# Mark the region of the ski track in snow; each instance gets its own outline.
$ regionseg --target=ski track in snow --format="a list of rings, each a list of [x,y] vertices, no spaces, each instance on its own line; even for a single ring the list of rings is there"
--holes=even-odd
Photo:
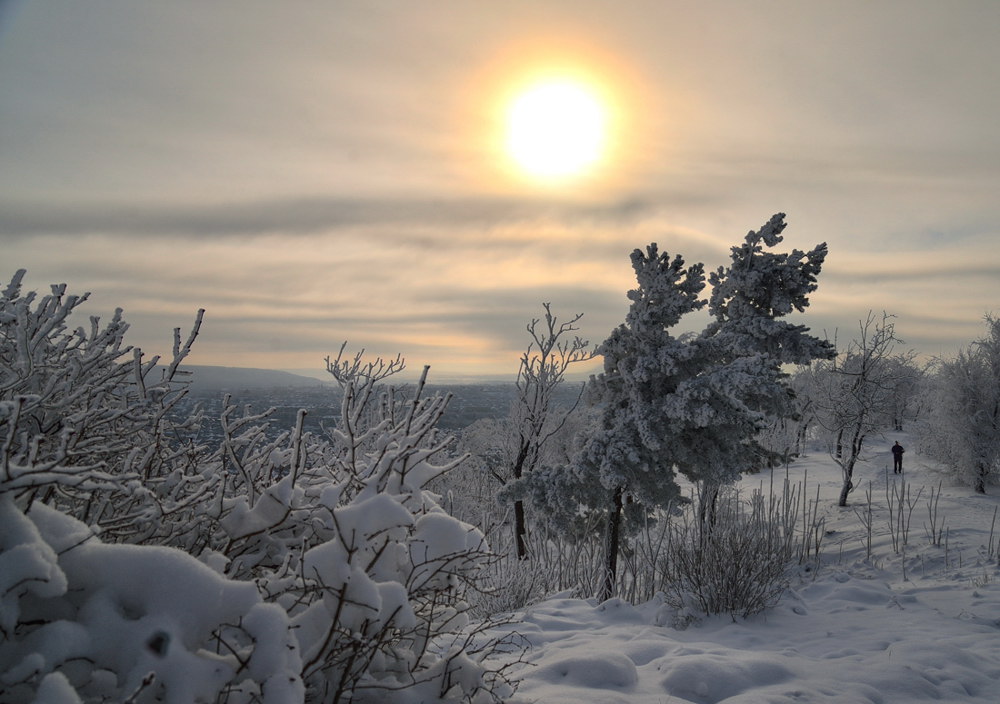
[[[916,449],[917,440],[898,433],[873,446],[873,456],[855,469],[858,486],[847,509],[836,506],[841,470],[819,450],[787,468],[791,483],[807,479],[806,495],[814,498],[819,483],[821,515],[827,520],[822,565],[818,571],[798,570],[777,607],[745,620],[722,616],[704,618],[681,631],[671,626],[670,610],[656,600],[636,606],[616,599],[605,602],[555,596],[526,610],[516,628],[531,643],[517,699],[542,704],[744,704],[823,703],[1000,702],[1000,568],[986,557],[997,495],[980,495],[937,472],[937,466],[908,449],[905,478],[913,496],[924,487],[913,511],[905,556],[895,554],[888,525],[886,481],[898,483],[901,478],[885,471],[892,439]],[[943,478],[938,514],[948,528],[948,547],[930,544],[927,499]],[[871,560],[866,559],[867,532],[854,510],[864,508],[869,480],[872,485],[874,525]],[[745,492],[769,484],[767,474],[743,478]],[[774,486],[780,486],[786,472],[776,469]],[[1000,540],[1000,524],[993,539]]]

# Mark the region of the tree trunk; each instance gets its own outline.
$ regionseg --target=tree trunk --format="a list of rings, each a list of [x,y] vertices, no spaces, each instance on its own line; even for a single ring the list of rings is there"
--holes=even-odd
[[[853,479],[853,470],[862,450],[864,441],[866,436],[863,430],[863,426],[860,422],[855,428],[851,439],[850,454],[846,459],[846,464],[842,465],[844,468],[844,482],[838,502],[838,506],[843,507],[847,507],[847,498],[850,492],[854,490]],[[842,431],[838,438],[838,450],[840,446]]]
[[[715,526],[717,515],[717,505],[720,489],[719,484],[705,482],[701,490],[701,494],[699,498],[699,518],[702,530],[707,533]]]
[[[799,457],[803,455],[805,451],[805,441],[809,426],[809,420],[803,419],[799,425],[796,434],[794,456]]]
[[[522,560],[527,559],[526,541],[525,539],[526,531],[525,514],[523,501],[517,500],[514,504],[514,526],[516,553],[517,559]]]
[[[847,507],[847,499],[850,492],[854,490],[853,477],[853,470],[855,465],[856,457],[848,458],[847,465],[843,465],[844,481],[839,498],[838,506],[843,507]]]
[[[605,601],[614,595],[616,583],[618,549],[619,551],[621,513],[623,504],[622,497],[622,490],[618,488],[613,491],[612,502],[607,519],[605,547],[605,573],[599,601]]]
[[[985,465],[980,464],[978,473],[975,482],[974,489],[977,493],[984,494],[986,493],[986,487],[985,482],[988,471]]]
[[[849,494],[853,489],[852,474],[852,470],[846,470],[845,468],[844,481],[839,498],[838,506],[843,507],[847,507],[847,499]]]
[[[514,527],[516,555],[518,560],[527,560],[527,554],[525,537],[526,533],[526,525],[523,501],[517,500],[514,505]],[[512,475],[515,480],[523,478],[524,468],[528,458],[530,447],[530,442],[522,436],[520,440],[520,445],[517,457],[512,468]]]

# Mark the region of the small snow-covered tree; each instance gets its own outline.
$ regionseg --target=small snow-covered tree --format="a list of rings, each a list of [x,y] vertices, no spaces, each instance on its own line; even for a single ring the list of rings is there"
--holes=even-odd
[[[923,426],[922,451],[945,463],[955,474],[969,482],[978,493],[985,493],[987,484],[1000,470],[1000,318],[986,316],[987,334],[959,352],[955,358],[940,363],[931,381],[931,398]]]

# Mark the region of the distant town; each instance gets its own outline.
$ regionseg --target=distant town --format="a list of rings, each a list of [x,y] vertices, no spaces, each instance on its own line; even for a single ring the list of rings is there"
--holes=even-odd
[[[214,419],[199,430],[198,439],[203,442],[218,441],[221,437],[221,427],[213,420],[219,418],[225,398],[229,395],[229,403],[238,406],[240,416],[244,408],[253,413],[263,413],[273,408],[269,416],[270,434],[275,436],[294,427],[299,409],[306,409],[304,424],[306,431],[317,433],[334,426],[339,415],[341,394],[336,384],[298,375],[267,370],[191,366],[191,385],[188,395],[176,410],[180,414],[187,414],[197,406],[204,410],[206,419]],[[516,384],[512,381],[459,384],[428,384],[424,393],[450,393],[452,398],[438,426],[445,430],[459,430],[483,418],[499,418],[508,415],[516,394]],[[560,404],[573,404],[581,390],[582,382],[566,382],[557,397]],[[403,382],[396,387],[403,389],[412,388],[413,384]]]

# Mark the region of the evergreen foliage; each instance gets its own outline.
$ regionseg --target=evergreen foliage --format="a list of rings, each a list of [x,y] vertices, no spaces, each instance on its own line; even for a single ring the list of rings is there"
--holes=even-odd
[[[581,508],[603,512],[606,527],[605,598],[613,595],[623,513],[626,531],[650,516],[652,511],[682,502],[675,472],[703,485],[701,495],[710,499],[701,516],[706,519],[719,486],[761,465],[767,454],[757,438],[769,419],[793,413],[792,396],[782,364],[803,364],[833,355],[832,345],[779,318],[806,307],[827,252],[825,244],[809,252],[773,253],[764,250],[782,242],[784,214],[777,214],[758,231],[750,231],[741,246],[732,248],[732,264],[712,274],[713,294],[709,300],[700,298],[706,281],[702,263],[686,267],[682,257],[661,253],[655,243],[631,256],[638,286],[627,295],[632,302],[624,323],[615,329],[598,350],[604,357],[604,372],[590,380],[587,397],[602,409],[601,425],[568,468],[537,472],[530,490],[535,500],[548,504],[551,512],[570,524]],[[671,331],[684,316],[707,305],[714,319],[700,335],[674,335]]]
[[[760,230],[747,233],[743,244],[731,249],[731,264],[709,275],[712,291],[708,309],[714,318],[697,341],[705,362],[703,372],[690,383],[704,402],[699,413],[704,420],[687,446],[690,450],[679,463],[680,471],[691,480],[703,482],[701,497],[713,502],[718,486],[775,461],[774,453],[761,443],[761,433],[770,421],[795,415],[794,394],[782,365],[806,365],[815,359],[831,359],[835,353],[832,343],[809,334],[807,326],[792,324],[782,318],[809,305],[808,296],[817,289],[817,279],[828,251],[824,242],[807,253],[796,249],[787,254],[765,251],[783,242],[784,214],[774,215]]]

